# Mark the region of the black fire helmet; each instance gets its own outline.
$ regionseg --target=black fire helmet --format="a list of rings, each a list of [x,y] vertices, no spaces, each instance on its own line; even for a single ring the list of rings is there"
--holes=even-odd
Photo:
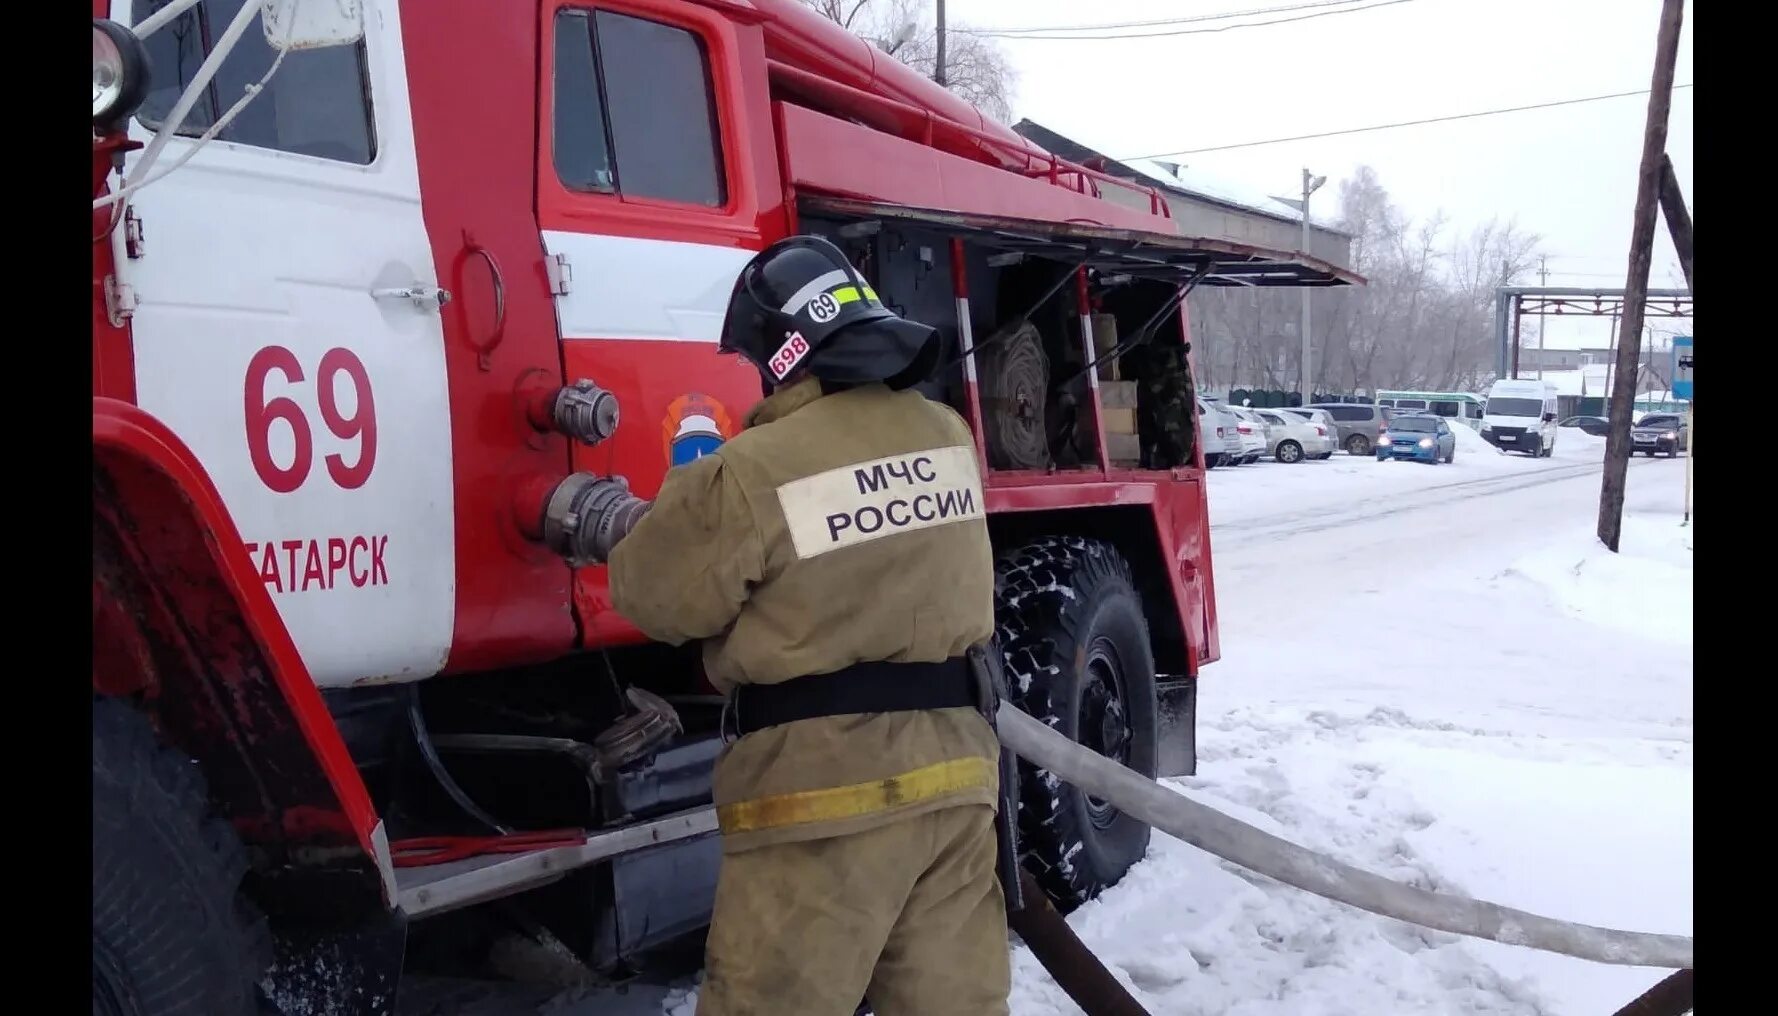
[[[801,368],[822,381],[845,385],[882,382],[898,390],[926,381],[935,368],[942,349],[936,329],[903,319],[883,305],[875,292],[835,245],[820,236],[802,235],[783,238],[756,255],[741,271],[733,291],[718,346],[722,352],[741,354],[759,369],[768,391]]]

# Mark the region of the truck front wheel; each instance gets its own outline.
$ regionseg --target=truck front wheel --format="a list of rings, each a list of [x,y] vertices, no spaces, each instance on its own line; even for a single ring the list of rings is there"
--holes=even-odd
[[[195,763],[160,746],[144,716],[123,701],[95,697],[93,713],[93,1003],[95,1016],[228,1016],[258,1012],[257,983],[270,958],[270,940],[263,923],[240,896],[239,887],[248,866],[244,849],[229,824],[211,816],[202,780]]]
[[[997,626],[1014,704],[1072,739],[1152,779],[1157,771],[1158,735],[1155,668],[1142,606],[1127,563],[1109,543],[1075,537],[1044,537],[1001,557],[997,577]],[[1114,884],[1144,855],[1150,838],[1150,827],[1105,803],[1022,761],[1019,824],[1022,861],[1061,910],[1070,911]]]

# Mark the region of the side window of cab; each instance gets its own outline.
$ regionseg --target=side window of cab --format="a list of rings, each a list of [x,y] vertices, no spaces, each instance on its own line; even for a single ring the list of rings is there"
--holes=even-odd
[[[568,190],[716,209],[726,206],[729,198],[708,54],[700,37],[687,29],[605,9],[561,8],[554,17],[552,160],[558,178]]]
[[[180,125],[178,135],[195,137],[210,131],[252,87],[264,85],[261,94],[241,107],[215,136],[221,141],[358,165],[372,164],[377,152],[365,44],[289,51],[268,78],[277,56],[259,24],[249,25]],[[136,116],[142,126],[158,131],[221,35],[250,0],[201,0],[144,40],[152,68],[150,89]],[[140,6],[139,20],[168,7],[170,0],[148,0]]]

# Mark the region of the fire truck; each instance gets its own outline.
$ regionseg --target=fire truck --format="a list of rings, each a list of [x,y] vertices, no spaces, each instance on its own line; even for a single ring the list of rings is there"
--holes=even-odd
[[[709,794],[723,711],[691,648],[651,644],[611,606],[604,569],[578,561],[580,492],[592,477],[619,475],[649,498],[669,468],[720,448],[761,393],[754,369],[714,350],[727,298],[742,263],[789,233],[821,233],[846,250],[888,306],[941,329],[949,353],[924,391],[972,423],[998,565],[998,633],[1020,707],[1151,778],[1193,772],[1196,677],[1219,653],[1203,459],[1193,439],[1185,295],[1196,285],[1340,285],[1355,278],[1307,255],[1179,234],[1158,191],[1052,155],[793,0],[95,0],[93,326],[93,848],[95,1013],[390,1012],[404,968],[499,976],[517,941],[612,979],[707,925],[720,853]],[[1039,771],[1020,781],[1021,858],[1065,910],[1113,884],[1146,850],[1148,828]]]

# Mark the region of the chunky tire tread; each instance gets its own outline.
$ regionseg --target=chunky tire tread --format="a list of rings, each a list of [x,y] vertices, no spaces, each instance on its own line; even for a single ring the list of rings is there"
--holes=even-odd
[[[222,1016],[260,1012],[256,984],[273,955],[267,924],[239,891],[249,865],[246,851],[230,824],[211,815],[204,782],[196,764],[159,744],[146,718],[124,701],[95,697],[93,712],[93,929],[95,960],[95,1013],[115,1012],[132,1016]],[[100,967],[107,968],[110,996],[101,1002]]]
[[[1011,700],[1025,712],[1074,738],[1079,674],[1094,632],[1111,637],[1123,662],[1132,736],[1131,768],[1152,778],[1157,770],[1157,712],[1153,660],[1141,603],[1129,566],[1112,545],[1076,536],[1041,537],[1001,556],[997,569],[997,635],[1005,659]],[[1084,797],[1046,771],[1021,761],[1019,820],[1021,859],[1060,910],[1072,910],[1117,882],[1146,851],[1151,830],[1130,816],[1120,814],[1108,828],[1097,828],[1085,819]]]

